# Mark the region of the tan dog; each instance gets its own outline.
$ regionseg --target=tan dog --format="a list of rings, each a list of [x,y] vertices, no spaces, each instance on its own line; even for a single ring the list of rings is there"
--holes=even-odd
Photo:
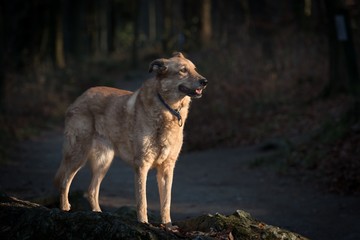
[[[75,175],[88,160],[92,170],[92,179],[88,190],[90,203],[93,211],[101,211],[98,199],[100,185],[110,165],[115,153],[135,169],[135,190],[138,221],[143,222],[148,222],[146,192],[146,183],[148,171],[152,168],[156,168],[161,210],[161,219],[164,224],[171,225],[170,211],[172,182],[174,167],[183,143],[183,127],[188,114],[188,110],[191,98],[198,98],[202,96],[202,90],[207,86],[207,80],[197,72],[194,64],[180,53],[175,53],[171,59],[156,59],[150,65],[149,72],[156,72],[156,76],[144,82],[141,88],[134,92],[127,91],[106,87],[95,87],[88,90],[75,101],[68,109],[66,113],[63,152],[63,159],[56,175],[55,182],[60,190],[60,209],[65,210],[70,210],[68,194],[71,183]]]

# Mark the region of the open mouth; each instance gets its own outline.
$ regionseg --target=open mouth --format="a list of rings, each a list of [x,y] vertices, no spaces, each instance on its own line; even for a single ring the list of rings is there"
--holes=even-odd
[[[179,87],[179,91],[180,91],[189,96],[195,98],[200,98],[202,96],[202,92],[204,88],[203,87],[199,87],[195,89],[191,89],[187,87],[183,86],[185,85],[180,85]]]

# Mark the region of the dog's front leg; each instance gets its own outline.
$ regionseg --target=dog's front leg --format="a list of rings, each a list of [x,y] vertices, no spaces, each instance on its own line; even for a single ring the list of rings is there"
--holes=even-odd
[[[157,168],[157,178],[159,191],[160,199],[160,208],[161,220],[164,225],[165,223],[167,227],[171,227],[170,207],[171,203],[171,191],[172,187],[173,177],[174,164],[165,163],[167,164],[163,164]]]
[[[143,165],[144,166],[139,166],[135,168],[135,194],[137,209],[137,217],[139,222],[148,223],[147,210],[146,186],[146,182],[149,169],[149,166]]]

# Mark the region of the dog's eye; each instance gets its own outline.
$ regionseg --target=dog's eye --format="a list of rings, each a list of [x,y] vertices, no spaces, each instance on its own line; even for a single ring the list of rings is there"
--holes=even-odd
[[[186,67],[182,67],[180,70],[180,72],[184,73],[188,73],[186,72],[188,71]]]

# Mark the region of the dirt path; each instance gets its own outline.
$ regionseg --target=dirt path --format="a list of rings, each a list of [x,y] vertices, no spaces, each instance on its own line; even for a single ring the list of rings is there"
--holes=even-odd
[[[360,197],[340,196],[324,192],[316,188],[314,183],[277,175],[273,167],[266,166],[250,168],[249,164],[258,158],[270,153],[264,153],[255,147],[234,149],[222,149],[182,154],[176,168],[173,189],[172,217],[174,221],[205,213],[219,213],[229,214],[238,209],[242,209],[252,214],[252,216],[273,225],[279,226],[302,234],[312,239],[342,240],[360,239],[360,230],[357,224],[360,222]],[[36,197],[57,194],[52,185],[52,179],[61,158],[62,135],[60,130],[42,136],[35,140],[25,142],[19,146],[15,157],[17,161],[9,165],[2,165],[0,169],[0,188],[13,196],[30,199]],[[116,208],[123,205],[134,205],[133,180],[132,169],[116,158],[103,183],[101,190],[101,204],[104,211],[112,211]],[[153,170],[148,178],[148,200],[150,209],[158,213],[158,198],[155,175]],[[72,186],[72,190],[86,190],[88,185],[90,176],[89,169],[85,168],[76,177]]]

